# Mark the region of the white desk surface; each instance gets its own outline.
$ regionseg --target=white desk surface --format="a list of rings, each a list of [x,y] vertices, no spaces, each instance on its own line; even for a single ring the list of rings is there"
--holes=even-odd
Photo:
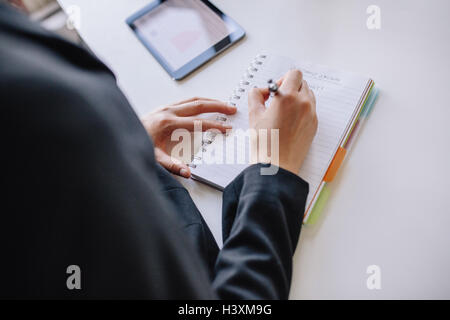
[[[250,61],[261,49],[364,74],[373,78],[381,90],[379,99],[354,148],[332,186],[332,194],[318,225],[303,228],[294,260],[294,270],[291,299],[332,298],[370,298],[379,299],[402,298],[450,298],[450,124],[449,86],[450,56],[450,4],[448,0],[434,1],[416,0],[287,0],[281,1],[257,0],[217,0],[212,2],[246,28],[247,37],[240,43],[222,54],[182,82],[173,81],[140,43],[124,22],[127,17],[151,1],[147,0],[59,0],[66,7],[76,3],[81,9],[81,35],[94,52],[110,66],[116,74],[121,87],[139,115],[162,105],[195,95],[226,99]],[[221,193],[194,181],[185,181],[185,185],[220,243]],[[366,286],[366,267],[377,264],[381,269],[381,290],[368,290]],[[373,3],[381,8],[381,30],[368,30],[366,8]]]

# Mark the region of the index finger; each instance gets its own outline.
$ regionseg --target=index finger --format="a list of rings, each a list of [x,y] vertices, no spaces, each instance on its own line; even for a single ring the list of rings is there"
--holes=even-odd
[[[283,81],[280,87],[280,91],[287,93],[296,93],[301,89],[303,78],[302,72],[300,70],[296,69],[291,69],[293,70],[288,71],[284,77]]]
[[[179,105],[187,103],[192,102],[199,100],[216,101],[218,100],[214,99],[213,99],[201,97],[192,97],[190,98],[170,104],[173,106]]]
[[[216,112],[230,115],[236,113],[236,107],[227,104],[219,101],[201,100],[194,101],[179,105],[173,107],[174,113],[178,116],[184,117],[198,115],[202,113],[212,113]]]

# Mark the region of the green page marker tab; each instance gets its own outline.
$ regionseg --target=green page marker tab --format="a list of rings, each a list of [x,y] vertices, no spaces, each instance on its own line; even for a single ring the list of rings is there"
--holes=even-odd
[[[307,225],[311,225],[315,223],[318,219],[324,208],[326,204],[330,194],[330,191],[327,184],[325,184],[321,191],[317,200],[312,210],[308,219],[305,223]]]

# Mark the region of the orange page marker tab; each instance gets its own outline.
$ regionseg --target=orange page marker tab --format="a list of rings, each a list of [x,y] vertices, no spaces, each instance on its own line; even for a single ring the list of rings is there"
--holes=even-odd
[[[339,147],[325,175],[324,180],[326,182],[332,182],[339,169],[346,155],[347,150],[343,147]]]

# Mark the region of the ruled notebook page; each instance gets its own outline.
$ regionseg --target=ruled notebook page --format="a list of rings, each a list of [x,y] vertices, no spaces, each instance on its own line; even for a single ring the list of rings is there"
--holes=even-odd
[[[227,117],[234,130],[248,128],[248,92],[253,86],[266,87],[268,79],[277,80],[289,70],[295,67],[301,70],[304,78],[315,94],[317,103],[318,130],[308,154],[299,173],[300,177],[309,183],[310,189],[307,201],[307,209],[311,202],[343,138],[349,129],[358,110],[359,102],[363,98],[364,92],[369,83],[369,79],[351,73],[332,70],[327,67],[305,63],[298,63],[288,58],[270,55],[265,55],[265,58],[258,59],[262,64],[253,63],[245,75],[240,85],[232,95],[236,95],[231,101],[237,104],[238,111],[235,115]],[[224,188],[244,169],[248,166],[248,141],[238,141],[235,134],[230,134],[220,143],[215,140],[204,148],[211,154],[212,150],[222,150],[223,164],[207,164],[202,160],[195,161],[196,167],[192,171],[195,178],[211,184],[219,188]],[[236,163],[238,159],[234,154],[234,164],[227,164],[226,157],[235,152],[240,148],[246,150],[246,157],[244,163]],[[234,138],[234,149],[226,148],[226,142]],[[205,158],[205,152],[198,157]],[[270,106],[270,98],[265,105]]]

